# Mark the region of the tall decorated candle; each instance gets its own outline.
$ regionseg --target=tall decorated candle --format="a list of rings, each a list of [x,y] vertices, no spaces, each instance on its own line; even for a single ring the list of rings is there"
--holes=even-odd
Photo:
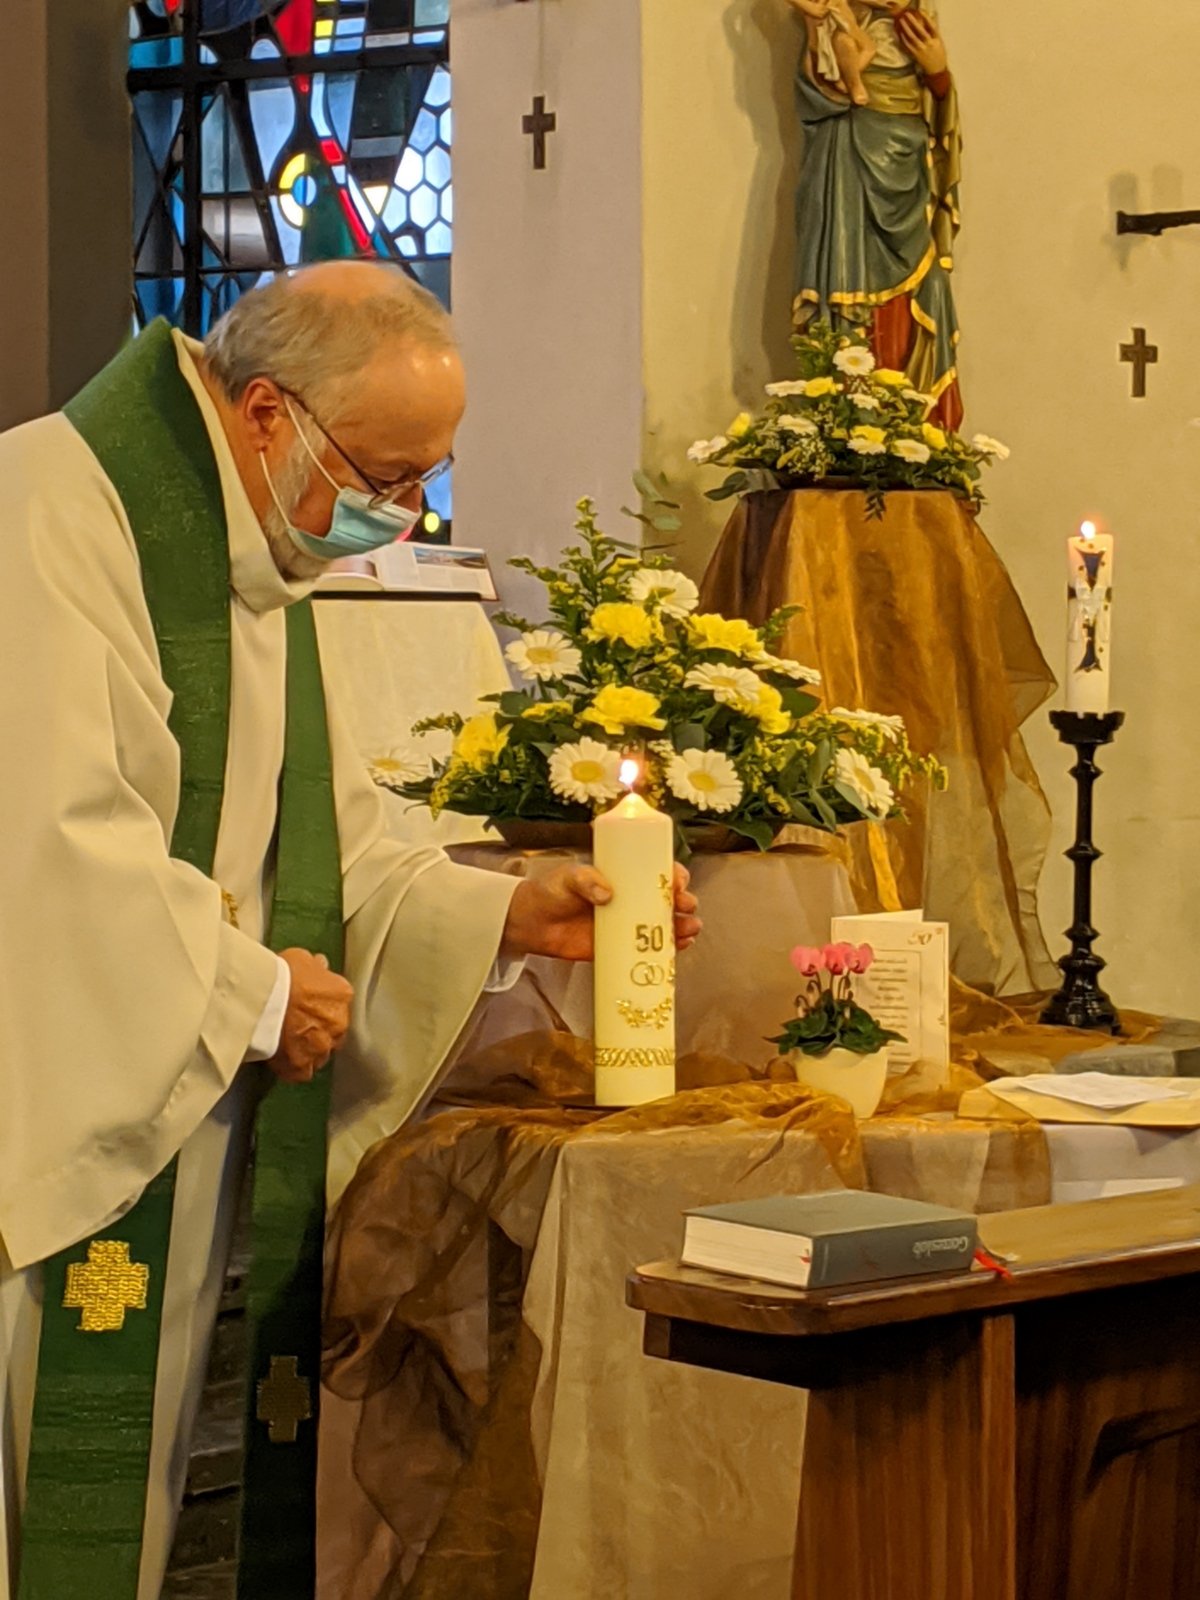
[[[1098,532],[1095,523],[1085,520],[1078,533],[1068,539],[1068,610],[1066,710],[1079,713],[1107,713],[1110,707],[1110,651],[1114,538]]]
[[[593,823],[593,860],[613,888],[612,901],[597,908],[595,922],[595,1092],[597,1105],[629,1106],[668,1096],[675,1090],[675,959],[673,902],[673,826],[671,820],[632,790],[640,769],[634,760],[623,762],[620,778],[630,791]]]

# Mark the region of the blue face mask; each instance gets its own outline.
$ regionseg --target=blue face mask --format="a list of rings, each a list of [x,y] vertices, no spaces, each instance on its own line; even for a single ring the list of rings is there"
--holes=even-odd
[[[337,485],[313,451],[298,424],[297,433],[317,468],[337,492],[330,530],[324,537],[315,536],[293,526],[279,499],[266,464],[265,452],[260,453],[260,460],[270,494],[293,542],[302,553],[323,561],[330,561],[345,556],[365,555],[408,535],[419,520],[420,512],[391,504],[371,508],[369,495],[356,489]]]

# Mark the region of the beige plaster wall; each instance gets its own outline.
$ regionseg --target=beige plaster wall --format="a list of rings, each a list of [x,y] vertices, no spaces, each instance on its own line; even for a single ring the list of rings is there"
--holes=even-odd
[[[1097,869],[1097,917],[1111,990],[1117,1000],[1200,1015],[1200,911],[1194,886],[1200,874],[1200,649],[1195,628],[1200,589],[1200,432],[1190,423],[1200,410],[1200,228],[1151,239],[1117,239],[1115,211],[1200,207],[1200,131],[1194,113],[1194,64],[1200,51],[1200,13],[1167,0],[1094,0],[1084,14],[1071,0],[1006,0],[1002,22],[977,0],[943,0],[968,137],[958,284],[968,422],[1010,442],[1013,459],[995,473],[985,527],[1008,564],[1055,672],[1061,675],[1065,621],[1061,551],[1066,534],[1086,514],[1106,518],[1118,539],[1113,648],[1114,704],[1129,713],[1126,728],[1102,759],[1106,774],[1098,790],[1097,841],[1109,854]],[[1031,727],[1030,744],[1056,812],[1055,851],[1043,883],[1043,921],[1055,934],[1069,922],[1069,868],[1057,853],[1069,843],[1072,795],[1067,756],[1041,715]],[[1138,323],[1161,348],[1144,400],[1131,400],[1129,369],[1118,364],[1116,347]],[[1155,37],[1168,48],[1146,50]]]

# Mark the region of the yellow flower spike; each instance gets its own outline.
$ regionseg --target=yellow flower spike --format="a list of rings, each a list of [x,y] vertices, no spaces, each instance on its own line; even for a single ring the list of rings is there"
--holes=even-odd
[[[753,424],[753,419],[750,413],[741,411],[728,427],[727,436],[733,440],[741,439],[748,434]]]

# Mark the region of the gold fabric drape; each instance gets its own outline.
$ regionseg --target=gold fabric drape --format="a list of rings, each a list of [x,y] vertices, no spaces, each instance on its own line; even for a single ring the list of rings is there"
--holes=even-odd
[[[1026,992],[1053,985],[1056,977],[1037,917],[1036,888],[1049,836],[1049,809],[1020,734],[1021,725],[1051,695],[1055,684],[1007,570],[964,504],[946,491],[889,493],[883,518],[868,519],[864,494],[850,490],[814,489],[749,496],[739,504],[718,545],[702,585],[701,607],[760,622],[781,605],[802,605],[783,636],[780,651],[822,671],[824,704],[902,714],[914,747],[937,755],[950,774],[946,793],[912,792],[905,820],[854,828],[854,888],[862,910],[924,907],[927,917],[949,921],[953,970],[965,981],[995,994]]]

